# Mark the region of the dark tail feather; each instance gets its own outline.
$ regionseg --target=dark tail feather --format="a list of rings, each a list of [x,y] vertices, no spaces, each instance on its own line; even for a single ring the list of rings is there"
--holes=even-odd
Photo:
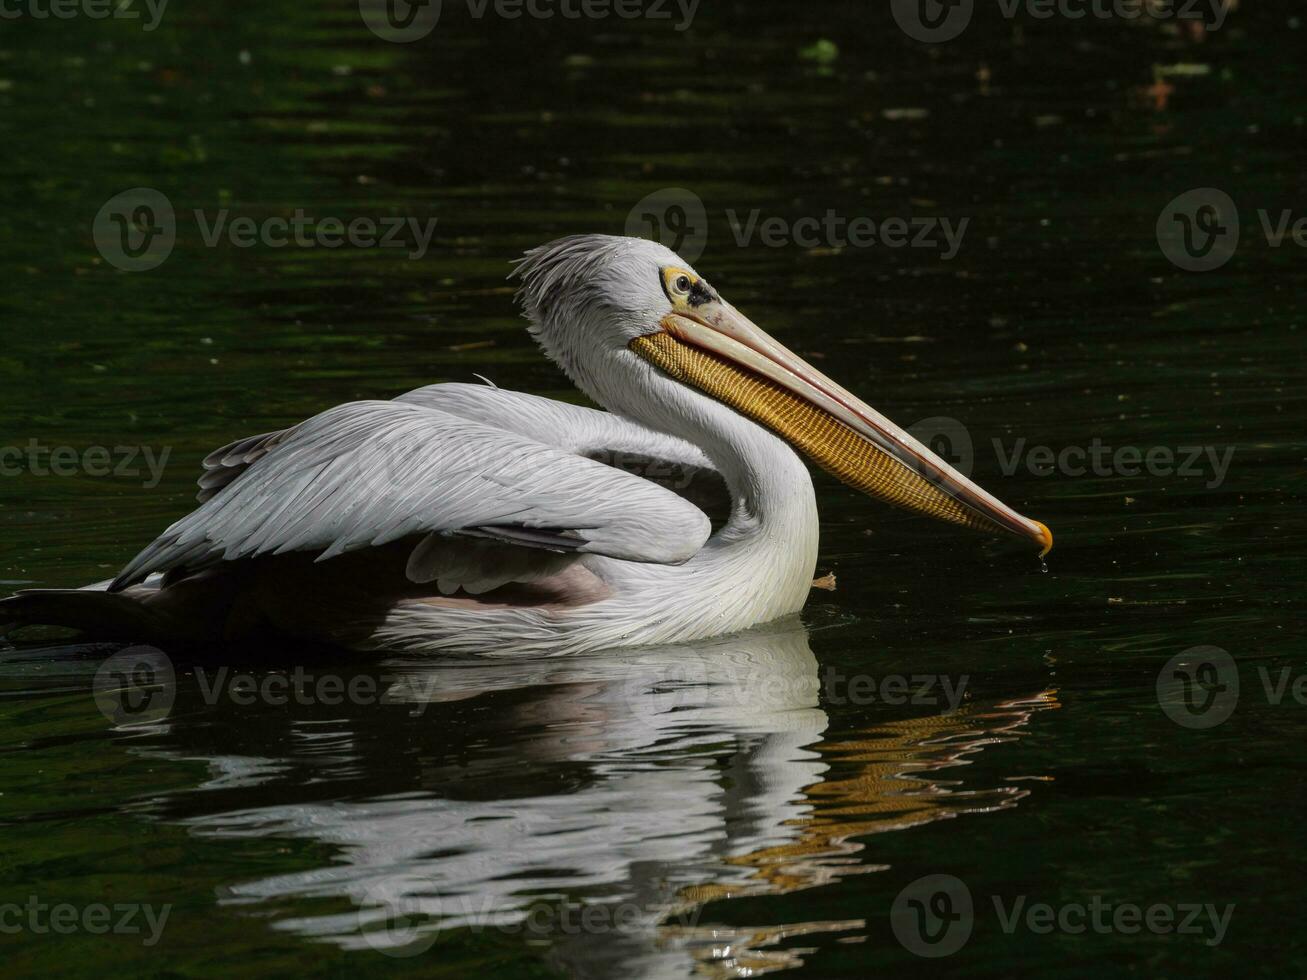
[[[4,636],[19,628],[36,625],[65,627],[79,630],[94,638],[111,641],[142,642],[165,639],[170,631],[167,622],[130,594],[115,594],[91,590],[27,590],[0,601],[0,636]]]

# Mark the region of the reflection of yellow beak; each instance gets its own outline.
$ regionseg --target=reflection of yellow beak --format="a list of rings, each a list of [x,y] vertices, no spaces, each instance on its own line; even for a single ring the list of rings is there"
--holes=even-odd
[[[1029,538],[1046,554],[1052,547],[1052,534],[1046,526],[1021,515],[962,475],[913,437],[778,343],[724,301],[714,300],[684,313],[671,313],[662,320],[664,331],[639,337],[630,342],[631,349],[675,379],[707,393],[781,436],[840,481],[886,502],[945,521],[993,533],[1009,532]]]

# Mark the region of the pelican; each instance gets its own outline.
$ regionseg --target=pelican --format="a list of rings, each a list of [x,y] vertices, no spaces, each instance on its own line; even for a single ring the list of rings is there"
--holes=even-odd
[[[0,603],[0,624],[65,624],[106,639],[134,642],[232,642],[263,635],[308,639],[356,649],[418,654],[560,654],[684,642],[738,631],[800,611],[812,585],[818,550],[818,512],[805,458],[859,491],[914,512],[974,529],[1023,537],[1047,553],[1052,533],[987,493],[902,429],[763,332],[671,250],[648,240],[582,234],[529,250],[513,271],[531,336],[600,411],[482,384],[437,383],[394,398],[341,404],[290,428],[239,440],[205,459],[198,508],[177,521],[128,563],[113,581],[79,590],[30,590]],[[728,502],[715,530],[705,501],[718,491]]]

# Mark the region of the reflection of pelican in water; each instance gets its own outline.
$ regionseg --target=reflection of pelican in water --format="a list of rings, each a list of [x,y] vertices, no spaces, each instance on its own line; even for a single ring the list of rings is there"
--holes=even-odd
[[[531,251],[519,267],[522,304],[542,347],[606,413],[483,385],[435,384],[394,399],[344,404],[284,431],[244,439],[209,456],[199,508],[175,523],[139,554],[104,591],[30,592],[0,602],[0,625],[51,623],[88,628],[100,638],[159,643],[285,634],[362,648],[422,652],[562,653],[683,642],[740,630],[800,611],[808,595],[817,556],[818,518],[813,487],[801,455],[861,491],[919,514],[1052,547],[1051,532],[986,492],[908,433],[761,331],[668,248],[638,239],[580,235]],[[723,524],[715,533],[701,497],[725,498]],[[663,479],[679,473],[695,475],[690,489]]]
[[[392,941],[381,925],[396,911],[424,915],[426,934],[463,927],[530,931],[549,942],[553,959],[580,976],[682,976],[693,967],[710,975],[739,976],[792,965],[802,952],[775,948],[782,939],[804,933],[858,929],[859,920],[711,927],[709,902],[812,888],[870,868],[855,839],[964,813],[1009,808],[1025,793],[1014,786],[965,787],[956,771],[945,780],[938,774],[986,747],[1016,736],[1034,711],[1057,704],[1046,691],[1024,700],[976,703],[943,715],[889,721],[826,744],[827,715],[818,705],[818,668],[802,628],[792,624],[686,647],[659,649],[631,660],[605,658],[408,670],[395,687],[400,696],[446,700],[446,710],[489,699],[496,732],[478,731],[460,746],[401,757],[420,772],[419,782],[350,802],[295,802],[219,812],[204,798],[177,801],[194,833],[223,837],[303,837],[337,848],[338,862],[312,870],[232,884],[224,900],[239,905],[286,897],[349,898],[359,911],[275,919],[276,927],[354,949]],[[588,932],[565,927],[557,910],[579,906],[612,910],[611,925]],[[258,759],[245,768],[265,792],[276,792],[278,761]],[[355,763],[383,772],[397,764],[391,755]],[[223,781],[243,770],[237,759],[225,759]],[[439,717],[430,709],[422,723],[429,732]],[[317,731],[314,744],[330,743],[329,732]]]

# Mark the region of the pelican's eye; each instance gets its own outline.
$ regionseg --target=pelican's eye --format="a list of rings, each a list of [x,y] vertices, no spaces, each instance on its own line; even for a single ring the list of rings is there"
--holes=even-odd
[[[684,269],[670,267],[662,270],[662,281],[665,292],[674,305],[684,303],[691,295],[697,280]]]
[[[690,270],[674,267],[670,267],[662,269],[662,282],[664,291],[674,309],[683,311],[700,307],[707,303],[718,301],[720,298],[708,283]]]

